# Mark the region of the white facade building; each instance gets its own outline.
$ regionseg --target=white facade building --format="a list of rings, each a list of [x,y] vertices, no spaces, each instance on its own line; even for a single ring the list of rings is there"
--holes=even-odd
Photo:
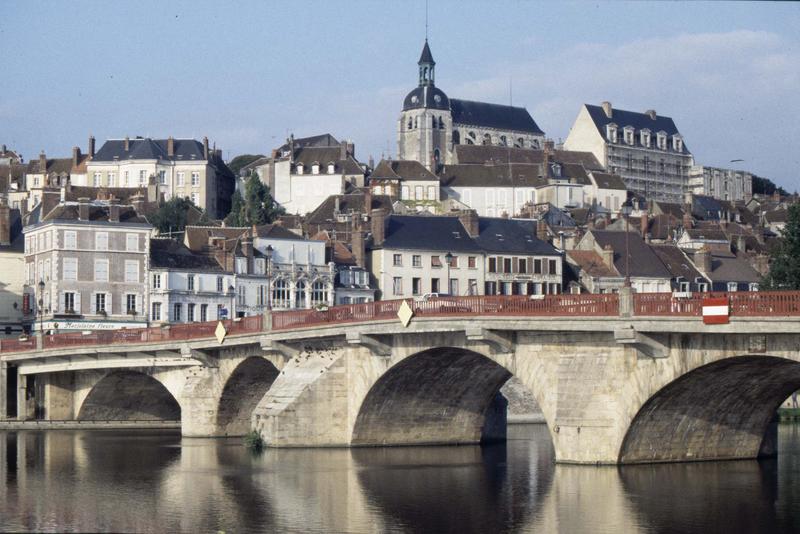
[[[736,201],[749,201],[752,197],[752,174],[744,171],[698,165],[691,168],[689,174],[689,190],[696,195],[707,195],[721,200]]]

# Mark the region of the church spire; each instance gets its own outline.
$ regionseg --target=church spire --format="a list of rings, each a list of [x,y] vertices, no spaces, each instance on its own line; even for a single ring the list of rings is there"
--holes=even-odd
[[[434,86],[434,72],[435,62],[432,56],[432,54],[426,38],[420,58],[418,62],[419,68],[419,86]]]

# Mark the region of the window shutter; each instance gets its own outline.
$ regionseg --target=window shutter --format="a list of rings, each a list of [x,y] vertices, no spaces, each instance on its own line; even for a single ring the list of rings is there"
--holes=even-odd
[[[112,315],[113,310],[112,305],[112,294],[110,293],[106,293],[106,301],[105,303],[106,307],[106,311],[109,316]]]
[[[92,293],[91,295],[90,312],[91,314],[95,314],[97,313],[96,306],[97,293]]]
[[[74,296],[74,309],[76,313],[80,314],[82,310],[81,305],[81,292],[79,291],[75,291]]]

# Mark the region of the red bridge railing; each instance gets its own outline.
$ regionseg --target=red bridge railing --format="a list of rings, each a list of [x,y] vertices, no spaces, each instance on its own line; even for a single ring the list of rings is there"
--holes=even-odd
[[[416,317],[515,316],[526,317],[614,317],[620,314],[620,303],[618,294],[566,294],[537,297],[523,296],[493,296],[443,297],[418,302],[411,299],[405,299]],[[781,292],[693,293],[685,296],[669,293],[645,293],[633,295],[633,316],[701,316],[703,299],[710,297],[728,298],[731,317],[777,317],[800,316],[800,291]],[[69,332],[43,336],[43,349],[64,348],[74,346],[113,345],[168,342],[213,338],[219,322],[212,321],[136,329],[123,329],[110,331]],[[319,326],[368,322],[382,320],[397,320],[397,314],[404,300],[392,300],[332,307],[325,310],[301,310],[272,313],[272,329],[281,331]],[[264,330],[263,317],[259,315],[239,319],[222,321],[228,335],[256,333]],[[26,338],[0,340],[0,353],[36,351],[36,337],[30,336]]]

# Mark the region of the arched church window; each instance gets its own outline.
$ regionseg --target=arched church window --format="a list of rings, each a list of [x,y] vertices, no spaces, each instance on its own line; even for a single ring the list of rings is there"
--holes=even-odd
[[[524,147],[524,139],[521,137],[519,137],[516,142],[515,145],[515,147],[522,148]]]
[[[452,139],[454,144],[460,144],[460,133],[458,130],[454,130],[452,133]]]
[[[439,129],[444,129],[444,123],[442,118],[441,115],[438,119],[438,125]]]
[[[426,81],[428,80],[428,68],[426,67],[424,67],[423,72],[423,80]]]
[[[295,308],[307,308],[306,291],[306,282],[301,280],[296,283],[295,290]]]
[[[435,116],[432,116],[432,128],[434,128],[434,130],[437,126],[437,120]]]
[[[418,117],[415,117],[414,120],[414,128],[418,128]]]
[[[469,131],[467,135],[467,136],[473,140],[476,140],[476,133],[473,131]]]
[[[483,145],[491,145],[492,143],[491,136],[489,133],[485,133],[483,137]]]
[[[507,146],[507,139],[505,135],[501,135],[499,139],[499,144],[502,146]]]
[[[409,117],[407,127],[409,130],[413,128],[413,123],[412,118]]]

